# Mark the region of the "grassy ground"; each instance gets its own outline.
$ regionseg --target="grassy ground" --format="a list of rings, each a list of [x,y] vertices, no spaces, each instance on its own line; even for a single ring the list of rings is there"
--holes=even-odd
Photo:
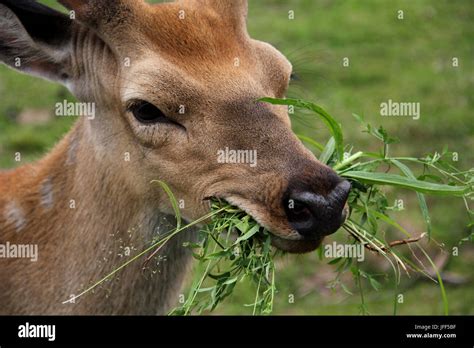
[[[346,138],[358,148],[369,150],[374,147],[373,140],[361,133],[351,113],[359,114],[375,125],[383,125],[391,134],[400,137],[400,143],[392,148],[392,154],[421,156],[428,152],[441,151],[445,145],[459,153],[459,161],[455,164],[463,168],[471,167],[473,162],[474,128],[472,113],[474,106],[474,25],[474,6],[467,0],[412,1],[302,0],[260,0],[250,2],[249,31],[253,37],[272,43],[289,57],[299,78],[291,88],[289,95],[314,100],[342,122]],[[35,159],[49,149],[70,127],[72,120],[55,118],[40,124],[22,120],[26,109],[35,112],[52,111],[55,103],[69,95],[63,87],[13,72],[0,66],[0,168],[15,167],[14,153],[20,151],[27,160]],[[339,288],[332,292],[325,288],[333,276],[333,268],[313,255],[288,256],[279,263],[278,281],[280,290],[276,300],[275,314],[359,314],[361,301],[357,290],[350,296]],[[466,219],[459,201],[429,198],[428,203],[432,212],[435,239],[450,247],[468,233],[464,227]],[[404,294],[404,303],[397,306],[400,314],[442,314],[442,305],[439,288],[430,282],[406,278],[398,291]],[[474,314],[474,294],[472,281],[460,286],[447,286],[451,314]],[[379,113],[379,104],[388,100],[421,103],[421,118],[382,118]],[[374,314],[392,314],[394,290],[373,291],[364,282],[365,298],[369,311]],[[412,232],[424,230],[413,196],[402,192],[393,192],[393,199],[404,199],[406,209],[396,216]],[[244,285],[218,312],[229,314],[251,313],[241,305],[252,301],[252,289]],[[307,115],[295,117],[294,130],[324,141],[328,137],[323,126]],[[472,276],[473,249],[464,245],[458,257],[453,257],[448,266],[448,270],[464,276]],[[342,66],[344,57],[349,58],[349,67]],[[294,11],[294,20],[288,18],[288,11]],[[458,68],[452,65],[454,56],[459,62]],[[347,287],[353,288],[352,280],[347,278]],[[403,19],[398,19],[399,10],[403,11]]]

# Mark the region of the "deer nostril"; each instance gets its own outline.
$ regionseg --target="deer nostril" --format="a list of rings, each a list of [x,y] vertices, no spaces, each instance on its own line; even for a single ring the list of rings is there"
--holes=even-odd
[[[300,234],[304,236],[309,236],[314,229],[315,220],[312,212],[305,200],[300,198],[296,195],[291,195],[285,205],[285,209],[288,220],[293,228]]]
[[[351,187],[350,183],[346,181],[341,181],[329,194],[325,196],[309,191],[294,190],[287,193],[287,198],[285,204],[285,211],[290,225],[301,235],[307,238],[317,238],[334,233],[341,225],[344,221],[347,213],[343,210]]]
[[[293,215],[297,218],[303,218],[308,217],[311,213],[310,209],[304,203],[297,201],[295,201],[293,205],[292,212]]]
[[[286,213],[289,220],[297,231],[308,231],[312,229],[313,221],[313,215],[310,209],[304,201],[301,201],[290,198],[287,203],[287,208]]]

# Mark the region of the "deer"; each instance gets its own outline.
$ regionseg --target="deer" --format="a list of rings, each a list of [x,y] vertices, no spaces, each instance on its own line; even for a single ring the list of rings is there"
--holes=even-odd
[[[351,186],[306,148],[293,132],[287,106],[259,102],[262,97],[285,98],[293,68],[287,58],[271,44],[251,38],[247,30],[248,5],[246,0],[186,0],[150,4],[142,0],[57,0],[67,11],[61,12],[32,0],[0,0],[0,61],[8,67],[64,85],[80,101],[94,104],[96,118],[78,117],[68,133],[40,160],[0,172],[0,245],[38,245],[37,262],[19,258],[0,258],[0,314],[121,315],[163,315],[175,304],[192,263],[192,254],[182,244],[196,239],[198,226],[174,236],[157,254],[162,260],[154,276],[144,273],[139,262],[130,265],[102,289],[70,302],[64,301],[112,270],[123,259],[116,253],[121,244],[144,245],[177,224],[170,201],[163,189],[149,183],[157,179],[167,183],[182,205],[181,214],[184,221],[192,221],[210,212],[209,198],[221,199],[243,210],[271,232],[272,246],[290,253],[304,253],[317,249],[324,237],[338,230],[347,215],[347,199]],[[226,149],[253,149],[259,157],[256,165],[217,162],[217,152]]]

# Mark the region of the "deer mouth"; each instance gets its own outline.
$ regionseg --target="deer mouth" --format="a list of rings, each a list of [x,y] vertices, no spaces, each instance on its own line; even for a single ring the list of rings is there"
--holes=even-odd
[[[274,218],[268,217],[268,212],[259,204],[251,203],[244,199],[239,197],[229,197],[225,198],[221,198],[232,205],[237,207],[253,218],[261,226],[267,229],[271,236],[271,242],[274,247],[282,251],[297,254],[310,252],[315,250],[323,241],[324,237],[306,238],[301,236],[286,223],[286,217],[276,216]],[[275,225],[282,225],[279,230]],[[278,221],[276,224],[274,220]]]

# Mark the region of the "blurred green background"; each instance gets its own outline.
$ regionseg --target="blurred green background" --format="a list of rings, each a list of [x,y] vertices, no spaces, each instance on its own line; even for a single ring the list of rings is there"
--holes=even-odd
[[[465,169],[473,166],[474,125],[472,111],[474,107],[474,6],[471,0],[364,1],[352,0],[250,0],[248,24],[251,37],[272,43],[286,55],[293,64],[297,78],[287,95],[312,100],[322,106],[342,123],[347,142],[362,150],[376,150],[379,146],[361,130],[351,113],[362,115],[375,126],[381,125],[401,140],[391,148],[391,154],[420,157],[429,152],[441,151],[445,145],[460,155],[455,165]],[[15,168],[14,153],[20,150],[24,160],[36,160],[55,144],[71,126],[73,119],[53,117],[54,104],[59,100],[72,97],[64,87],[14,72],[0,65],[0,168]],[[279,289],[273,314],[359,314],[361,299],[350,276],[342,280],[354,295],[347,294],[340,286],[330,290],[327,286],[334,277],[334,267],[318,259],[316,253],[298,256],[288,255],[278,262],[277,285]],[[448,260],[445,271],[454,277],[463,278],[461,284],[446,284],[451,314],[474,314],[474,287],[472,282],[474,254],[472,245],[463,244],[458,255]],[[428,201],[434,226],[433,237],[448,250],[471,232],[466,229],[467,217],[461,201],[430,197]],[[439,286],[414,275],[403,279],[397,293],[404,294],[404,303],[398,305],[398,314],[443,314]],[[363,282],[365,300],[370,314],[392,314],[394,291],[384,276],[388,272],[380,258],[372,257],[366,267],[380,273],[383,286],[378,292]],[[424,228],[414,196],[405,192],[390,192],[392,199],[405,199],[405,210],[394,215],[410,231],[418,235]],[[380,117],[380,103],[388,100],[421,103],[421,118],[417,121],[407,117]],[[230,299],[216,311],[222,314],[250,314],[252,310],[242,305],[253,301],[254,288],[242,283]],[[294,130],[325,142],[328,136],[324,126],[314,118],[303,114],[294,118]],[[439,248],[430,246],[433,258],[439,253]],[[349,67],[342,66],[344,57],[349,58]],[[453,67],[453,58],[458,58],[459,66]],[[294,12],[294,19],[289,19],[289,10]],[[54,1],[44,0],[46,4],[54,6]],[[404,19],[399,18],[401,9]]]

